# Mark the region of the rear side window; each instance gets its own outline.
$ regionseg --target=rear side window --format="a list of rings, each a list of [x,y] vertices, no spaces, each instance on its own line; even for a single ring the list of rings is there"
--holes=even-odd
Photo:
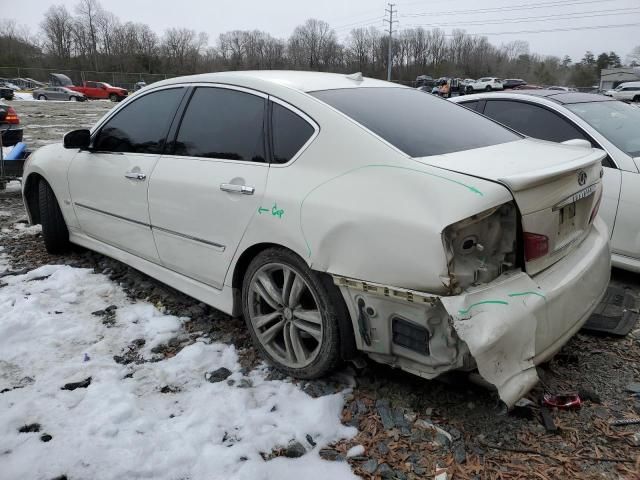
[[[541,107],[527,103],[502,100],[489,100],[485,107],[484,114],[489,117],[517,131],[534,138],[557,142],[561,142],[572,139],[582,139],[590,141],[585,135],[568,121],[555,113]]]
[[[153,154],[162,153],[168,129],[184,92],[184,88],[175,88],[150,93],[139,98],[126,106],[107,121],[98,134],[93,143],[93,149],[109,152],[148,153]]]
[[[296,154],[311,137],[314,133],[314,129],[308,122],[292,111],[276,103],[272,103],[272,112],[271,116],[273,141],[273,159],[274,163],[285,163],[292,159]]]
[[[393,87],[359,88],[318,91],[310,93],[350,117],[411,157],[420,157],[451,153],[519,140],[520,136],[489,120],[456,104],[413,89]]]
[[[239,91],[221,88],[201,87],[196,89],[190,101],[181,123],[176,140],[174,155],[261,162],[265,162],[264,127],[266,100],[262,97]]]
[[[475,111],[479,110],[478,109],[479,101],[469,101],[467,102],[458,102],[458,104]]]

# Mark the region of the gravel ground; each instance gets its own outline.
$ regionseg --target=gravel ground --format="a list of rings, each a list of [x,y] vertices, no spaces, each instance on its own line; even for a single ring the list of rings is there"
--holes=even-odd
[[[625,338],[605,337],[580,333],[549,363],[540,369],[541,384],[528,395],[529,403],[506,413],[499,410],[495,394],[470,382],[466,377],[453,375],[441,381],[428,381],[370,362],[346,369],[325,380],[298,383],[307,393],[316,396],[348,390],[343,422],[358,427],[360,433],[355,439],[333,445],[322,452],[326,459],[349,462],[356,473],[364,478],[405,479],[433,478],[439,466],[454,478],[473,479],[640,478],[640,425],[611,426],[614,419],[640,417],[640,397],[629,390],[640,386],[640,327],[636,329]],[[6,192],[0,193],[0,254],[11,270],[3,275],[52,263],[93,268],[120,283],[131,297],[147,299],[172,314],[191,317],[183,333],[157,350],[170,357],[203,333],[211,339],[237,345],[244,366],[250,367],[260,362],[241,319],[234,319],[178,292],[118,262],[81,248],[65,256],[50,256],[44,249],[38,227],[28,227],[17,185],[13,183]],[[25,138],[30,147],[58,141],[67,130],[89,126],[114,105],[107,102],[67,103],[13,102],[25,128]],[[557,430],[549,431],[543,426],[540,399],[544,392],[558,393],[580,391],[584,402],[580,409],[549,411]],[[640,276],[613,270],[612,283],[627,289],[637,297],[640,293]],[[121,362],[140,362],[134,343],[118,357]],[[271,456],[289,454],[284,448]],[[275,369],[271,376],[283,378]]]

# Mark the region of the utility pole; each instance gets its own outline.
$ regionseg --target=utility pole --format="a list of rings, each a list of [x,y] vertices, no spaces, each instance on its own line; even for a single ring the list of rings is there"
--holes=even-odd
[[[389,23],[389,28],[388,33],[389,33],[388,56],[387,81],[391,81],[392,57],[392,38],[394,23],[398,23],[398,20],[394,20],[394,13],[397,14],[397,10],[394,11],[395,4],[389,3],[388,4],[389,9],[385,9],[385,12],[389,14],[389,19],[384,19],[383,21]]]

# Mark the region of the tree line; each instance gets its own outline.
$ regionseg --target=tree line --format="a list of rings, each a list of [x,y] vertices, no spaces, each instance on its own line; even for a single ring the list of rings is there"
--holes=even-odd
[[[257,30],[234,30],[220,34],[211,45],[207,34],[186,28],[169,28],[160,36],[144,23],[123,22],[115,15],[102,7],[98,0],[80,0],[71,13],[64,5],[52,5],[44,14],[38,33],[34,36],[11,20],[0,20],[0,65],[111,72],[132,72],[174,74],[180,75],[225,70],[250,69],[288,69],[348,72],[360,71],[367,76],[386,78],[389,36],[375,27],[352,29],[344,41],[340,41],[334,29],[324,20],[310,19],[296,27],[287,39],[277,38],[266,32]],[[491,44],[487,37],[468,34],[463,30],[454,30],[448,33],[440,29],[411,28],[401,30],[392,38],[392,79],[400,81],[412,81],[419,75],[467,77],[476,78],[489,75],[505,78],[524,78],[531,83],[548,84],[564,84],[581,87],[598,84],[600,69],[623,66],[622,59],[614,52],[604,52],[597,56],[588,50],[581,60],[575,61],[568,57],[543,56],[530,52],[528,42],[516,41],[498,46]],[[634,67],[640,62],[640,45],[626,59]]]

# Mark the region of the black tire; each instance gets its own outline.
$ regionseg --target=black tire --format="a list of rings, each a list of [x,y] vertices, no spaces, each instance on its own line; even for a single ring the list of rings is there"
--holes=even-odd
[[[118,96],[114,93],[113,93],[109,95],[109,97],[110,101],[115,102],[119,101],[118,100]]]
[[[38,196],[40,217],[42,228],[43,237],[46,249],[49,253],[56,254],[64,253],[68,251],[70,246],[69,237],[69,233],[65,221],[54,193],[48,183],[41,179],[38,188]]]
[[[492,91],[492,87],[489,85],[488,84],[485,88],[486,91],[488,92]]]
[[[640,103],[640,96],[635,96],[632,101],[634,103]]]
[[[271,248],[261,252],[250,263],[243,279],[241,300],[243,314],[254,344],[264,358],[279,370],[291,376],[304,379],[314,379],[325,375],[335,369],[341,361],[341,345],[339,327],[339,314],[344,311],[337,304],[339,292],[335,286],[322,281],[318,273],[312,271],[302,259],[292,252],[283,248]],[[259,338],[251,319],[251,286],[255,279],[256,274],[264,268],[275,264],[280,264],[294,271],[305,283],[314,300],[321,315],[322,328],[321,339],[316,348],[316,354],[312,361],[307,365],[297,368],[286,365],[273,356],[265,347]],[[283,326],[283,335],[287,328]],[[292,317],[288,322],[295,322]],[[281,319],[286,323],[284,315]],[[329,291],[332,287],[336,291]]]
[[[38,98],[38,100],[45,100],[46,102],[47,98],[45,95],[39,95]]]
[[[69,99],[69,101],[78,101],[78,98],[75,96],[70,96]]]

